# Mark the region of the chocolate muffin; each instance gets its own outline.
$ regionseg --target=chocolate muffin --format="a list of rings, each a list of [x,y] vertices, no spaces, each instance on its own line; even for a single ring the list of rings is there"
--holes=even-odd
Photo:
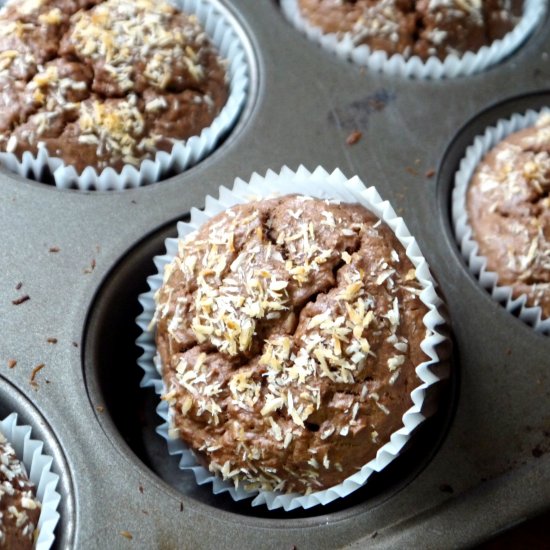
[[[509,135],[486,155],[476,170],[469,185],[466,204],[469,221],[473,232],[472,238],[479,246],[478,254],[486,258],[488,271],[498,273],[498,284],[512,287],[514,299],[522,295],[527,295],[527,305],[541,307],[543,317],[550,317],[550,114],[540,117],[535,126]]]
[[[523,6],[522,0],[356,0],[297,0],[301,14],[310,24],[321,29],[325,33],[350,34],[356,46],[366,45],[373,50],[383,50],[390,55],[399,54],[407,58],[416,55],[423,60],[435,56],[442,59],[451,54],[461,55],[469,51],[474,52],[500,38],[513,29],[521,17]]]
[[[100,171],[108,166],[120,171],[124,165],[138,166],[143,160],[154,158],[157,151],[171,151],[175,142],[196,135],[209,126],[226,102],[228,91],[224,66],[195,17],[178,11],[165,2],[120,0],[29,0],[9,2],[0,12],[0,147],[0,151],[15,153],[20,159],[25,150],[35,154],[43,146],[50,156],[60,158],[80,172],[88,165]]]
[[[17,458],[12,447],[0,431],[0,548],[5,548],[13,550],[21,550],[34,548],[34,536],[40,514],[41,505],[35,496],[35,487],[29,480],[21,463]]]
[[[414,268],[392,231],[362,206],[295,196],[287,196],[233,207],[208,221],[198,230],[179,242],[179,253],[165,269],[163,284],[156,295],[156,339],[167,401],[171,409],[173,429],[211,471],[246,488],[307,494],[338,484],[369,462],[402,424],[403,414],[412,406],[411,391],[420,384],[414,368],[427,359],[420,347],[427,331],[422,319],[428,310],[419,297],[421,290]]]

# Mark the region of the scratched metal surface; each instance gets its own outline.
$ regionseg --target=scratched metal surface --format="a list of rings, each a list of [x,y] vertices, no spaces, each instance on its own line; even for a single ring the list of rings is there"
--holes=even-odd
[[[58,530],[58,548],[275,548],[394,547],[409,546],[441,548],[472,545],[523,519],[550,508],[550,384],[549,375],[550,339],[538,335],[494,303],[467,273],[449,233],[448,206],[451,178],[464,147],[486,124],[515,111],[548,103],[550,26],[547,20],[514,56],[482,75],[450,81],[420,82],[367,73],[324,52],[285,23],[275,2],[225,2],[250,42],[249,54],[254,77],[248,106],[234,132],[214,154],[187,173],[142,189],[108,193],[62,191],[0,171],[0,217],[2,272],[0,279],[0,413],[18,409],[54,453],[64,493],[63,518]],[[327,507],[289,514],[269,511],[215,496],[180,473],[155,432],[154,395],[138,388],[134,317],[139,311],[136,300],[153,268],[151,259],[192,206],[203,206],[206,194],[216,194],[219,185],[231,185],[234,178],[300,164],[341,170],[374,185],[397,208],[420,243],[447,299],[455,336],[454,376],[442,395],[440,411],[419,433],[414,445],[389,469],[352,497]],[[461,127],[488,106],[515,95],[523,97],[492,109],[458,132]],[[355,146],[346,145],[346,136],[355,129],[364,134]],[[11,301],[25,293],[31,299],[15,307]],[[46,365],[29,384],[32,370],[39,362]],[[18,360],[15,368],[7,369],[8,359]],[[438,170],[433,178],[424,177],[432,167]]]

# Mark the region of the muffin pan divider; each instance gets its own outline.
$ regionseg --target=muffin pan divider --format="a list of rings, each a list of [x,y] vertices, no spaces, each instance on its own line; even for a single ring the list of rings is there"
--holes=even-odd
[[[221,2],[233,13],[248,38],[251,84],[247,105],[236,127],[214,153],[182,175],[139,189],[116,192],[85,192],[62,190],[25,180],[0,168],[0,217],[2,272],[0,279],[0,386],[13,386],[8,405],[22,414],[26,423],[50,433],[64,500],[55,548],[305,548],[426,546],[439,548],[473,544],[550,507],[550,341],[505,311],[468,274],[452,236],[449,213],[453,175],[468,140],[495,117],[550,103],[550,76],[550,24],[547,17],[524,46],[498,66],[476,76],[442,81],[407,80],[368,72],[328,54],[288,25],[275,2]],[[164,441],[154,432],[159,420],[154,410],[157,400],[152,390],[139,389],[135,318],[140,312],[137,295],[146,289],[146,276],[154,272],[152,257],[162,251],[164,239],[175,234],[175,224],[194,207],[203,207],[206,194],[217,196],[219,186],[287,165],[295,171],[301,163],[311,170],[320,165],[330,172],[339,167],[348,178],[356,174],[391,203],[418,241],[447,301],[455,344],[450,382],[442,389],[440,410],[392,467],[372,479],[363,490],[337,504],[299,512],[271,512],[213,494],[179,472],[176,458],[168,456]],[[346,139],[353,130],[363,133],[357,144],[347,145]],[[485,108],[513,96],[522,97],[485,112]],[[43,362],[45,366],[30,383],[33,369]],[[31,298],[17,306],[11,302],[25,294]],[[18,361],[14,369],[7,366],[9,358]]]

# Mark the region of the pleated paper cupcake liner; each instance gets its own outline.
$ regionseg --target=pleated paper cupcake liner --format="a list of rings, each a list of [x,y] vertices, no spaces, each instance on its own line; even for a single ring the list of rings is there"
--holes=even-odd
[[[488,291],[493,299],[500,303],[510,312],[516,315],[540,333],[550,333],[550,319],[543,317],[541,308],[526,305],[527,296],[523,294],[514,298],[513,293],[513,288],[509,286],[499,285],[497,273],[487,270],[487,259],[479,253],[479,245],[474,239],[466,208],[467,192],[470,181],[478,165],[489,151],[510,134],[535,125],[538,118],[544,114],[550,114],[550,108],[545,108],[540,111],[529,110],[524,114],[514,114],[510,119],[499,119],[495,126],[487,128],[484,134],[477,136],[472,143],[466,150],[465,155],[455,176],[455,185],[452,196],[452,214],[455,236],[470,273],[476,277],[482,287]]]
[[[171,152],[158,151],[154,159],[146,159],[138,167],[127,165],[119,172],[109,167],[99,172],[93,167],[87,167],[79,174],[74,167],[65,164],[62,159],[50,156],[45,148],[40,148],[36,156],[26,151],[20,160],[14,153],[0,152],[0,164],[18,175],[40,181],[44,178],[44,174],[52,174],[56,187],[63,188],[76,188],[82,190],[119,190],[139,187],[157,182],[169,175],[183,172],[200,161],[213,152],[221,138],[232,128],[238,119],[246,100],[249,82],[249,69],[244,45],[232,22],[228,19],[215,1],[209,0],[167,0],[177,9],[190,14],[195,14],[212,43],[216,46],[219,56],[226,61],[230,89],[228,98],[226,103],[211,125],[203,129],[200,134],[183,141],[175,141]]]
[[[516,27],[502,38],[493,42],[488,46],[484,46],[476,52],[467,52],[460,56],[452,54],[443,59],[433,56],[424,61],[418,56],[406,58],[399,54],[388,55],[385,51],[373,50],[367,45],[356,45],[351,34],[324,33],[323,30],[310,24],[302,15],[298,6],[298,0],[281,0],[280,5],[285,16],[298,30],[306,34],[309,39],[319,44],[325,49],[370,70],[393,75],[423,79],[438,79],[472,75],[481,72],[498,63],[516,50],[533,31],[546,13],[547,5],[546,0],[525,0],[523,16]]]
[[[165,422],[156,430],[167,442],[170,455],[181,455],[180,469],[193,471],[198,485],[211,483],[214,494],[229,492],[235,501],[254,496],[253,506],[265,504],[269,509],[283,508],[288,511],[298,508],[308,508],[320,504],[326,504],[348,495],[365,484],[374,472],[379,472],[395,459],[409,441],[418,425],[434,412],[434,405],[425,401],[439,382],[448,377],[448,366],[438,355],[438,348],[448,339],[439,332],[444,320],[440,310],[442,303],[436,291],[433,278],[415,239],[408,230],[402,218],[398,217],[390,204],[382,199],[374,187],[366,188],[358,177],[348,179],[338,169],[331,174],[319,167],[312,174],[302,166],[296,172],[284,167],[279,174],[269,170],[264,177],[254,173],[248,183],[237,178],[232,189],[220,187],[219,199],[207,196],[204,212],[193,207],[189,224],[181,221],[178,225],[178,238],[183,238],[215,215],[234,205],[260,199],[296,193],[324,199],[333,199],[362,204],[388,225],[406,250],[406,254],[416,268],[417,278],[423,289],[419,297],[429,310],[423,319],[427,335],[420,346],[429,359],[417,366],[416,373],[421,382],[411,395],[413,405],[403,416],[403,427],[392,434],[390,441],[379,449],[375,458],[363,466],[361,470],[334,487],[306,495],[261,491],[251,492],[219,478],[198,463],[192,451],[179,439],[172,436],[170,425],[170,411],[167,403],[163,400],[156,410]],[[144,372],[141,387],[153,387],[159,396],[164,392],[160,361],[156,355],[154,336],[150,326],[155,310],[154,294],[162,283],[164,268],[177,253],[177,238],[166,240],[166,254],[158,256],[154,260],[158,273],[148,278],[150,290],[139,298],[144,311],[136,321],[143,331],[136,343],[144,350],[138,363]]]
[[[53,458],[43,452],[44,442],[31,438],[32,427],[18,423],[18,416],[15,412],[0,421],[0,430],[13,447],[17,456],[25,467],[29,479],[35,484],[37,497],[41,504],[41,511],[38,523],[38,535],[35,545],[35,550],[50,550],[55,540],[55,530],[60,518],[60,514],[57,510],[62,497],[56,489],[60,477],[52,471]]]

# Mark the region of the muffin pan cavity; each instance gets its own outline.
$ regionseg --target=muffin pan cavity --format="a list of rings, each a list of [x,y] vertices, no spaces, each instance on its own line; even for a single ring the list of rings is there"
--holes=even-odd
[[[466,249],[457,233],[459,226],[462,234],[466,235],[463,227],[464,221],[458,222],[462,217],[457,212],[453,213],[453,206],[458,209],[455,191],[456,175],[460,169],[467,150],[478,136],[485,136],[483,143],[488,141],[487,129],[495,127],[499,121],[507,121],[514,117],[524,116],[526,112],[536,113],[550,105],[550,93],[534,93],[525,96],[521,96],[501,102],[489,107],[468,121],[457,134],[449,146],[442,160],[438,180],[438,189],[440,212],[450,248],[458,255],[458,259],[469,276],[473,277],[482,292],[483,286],[490,295],[498,302],[505,306],[508,311],[518,316],[542,333],[548,333],[548,321],[540,322],[540,312],[532,308],[527,309],[522,305],[523,301],[519,299],[512,300],[508,291],[501,287],[495,286],[490,282],[497,277],[490,274],[484,274],[482,278],[471,273],[480,271],[473,266],[480,264],[481,259],[472,260],[472,255],[468,252],[472,247],[467,243]]]
[[[178,456],[169,456],[166,441],[154,431],[163,421],[155,412],[159,402],[158,397],[150,388],[143,389],[139,387],[143,372],[135,365],[140,352],[135,343],[140,331],[134,321],[141,311],[137,298],[145,288],[146,277],[157,272],[152,259],[156,255],[164,252],[164,240],[175,233],[175,226],[171,224],[152,234],[132,248],[113,269],[99,291],[90,310],[86,331],[84,354],[84,373],[91,403],[104,403],[105,409],[97,417],[107,435],[118,450],[141,469],[146,468],[184,498],[206,504],[214,514],[216,509],[250,517],[278,519],[328,517],[333,520],[355,513],[360,509],[374,508],[408,485],[429,463],[447,434],[455,407],[458,389],[456,368],[451,379],[436,392],[441,395],[441,406],[437,413],[420,426],[403,452],[391,465],[369,479],[365,487],[348,497],[325,506],[317,506],[307,510],[285,512],[280,510],[270,511],[264,506],[251,507],[249,498],[235,503],[228,495],[213,495],[211,485],[198,486],[193,475],[178,468]]]
[[[45,443],[43,453],[54,458],[51,471],[60,476],[57,489],[61,496],[61,500],[57,510],[60,515],[60,519],[55,530],[55,540],[53,548],[70,548],[74,543],[76,515],[75,510],[75,497],[72,477],[63,451],[52,428],[36,409],[16,388],[0,376],[0,420],[13,413],[18,415],[17,424],[32,426],[31,438]]]

